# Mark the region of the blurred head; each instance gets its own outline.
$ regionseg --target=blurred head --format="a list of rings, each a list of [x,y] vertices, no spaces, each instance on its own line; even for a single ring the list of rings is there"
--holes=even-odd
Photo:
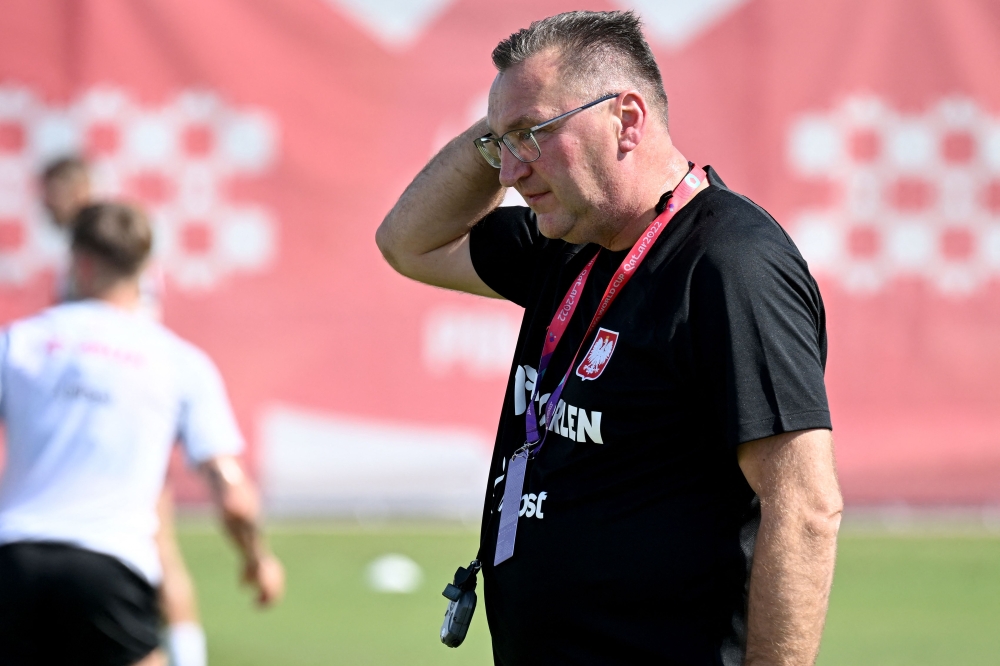
[[[641,21],[633,12],[574,12],[563,13],[534,23],[503,40],[493,52],[493,61],[499,72],[490,91],[488,122],[495,137],[514,129],[528,128],[611,93],[620,93],[617,98],[604,102],[535,133],[541,156],[534,162],[524,163],[502,148],[501,184],[518,190],[536,214],[540,230],[545,236],[575,242],[602,241],[626,220],[640,215],[649,197],[640,191],[648,189],[649,171],[665,160],[672,146],[667,132],[668,106],[658,66],[641,32]]]
[[[152,229],[146,216],[136,208],[116,203],[99,203],[84,206],[72,221],[72,256],[71,273],[75,293],[82,298],[103,298],[113,291],[129,294],[133,292],[137,303],[139,295],[139,278],[151,251],[153,239]]]
[[[43,202],[54,223],[61,228],[68,229],[78,211],[91,201],[91,189],[87,165],[82,159],[75,157],[65,157],[50,164],[44,171],[42,176]]]

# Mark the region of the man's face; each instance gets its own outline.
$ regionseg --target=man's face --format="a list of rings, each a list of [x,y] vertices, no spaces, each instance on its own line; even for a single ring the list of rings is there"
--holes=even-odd
[[[83,207],[90,203],[91,195],[89,179],[86,173],[81,171],[74,171],[47,179],[43,184],[43,202],[55,223],[61,228],[68,229],[77,212]]]
[[[505,146],[502,150],[501,184],[516,189],[536,214],[540,232],[548,238],[559,238],[576,243],[601,240],[602,212],[607,212],[614,193],[614,165],[618,155],[615,103],[611,101],[574,115],[534,134],[542,154],[538,160],[525,164],[514,157]],[[488,123],[494,135],[499,136],[510,130],[531,127],[589,102],[562,81],[557,52],[541,53],[499,74],[492,85],[489,100]]]

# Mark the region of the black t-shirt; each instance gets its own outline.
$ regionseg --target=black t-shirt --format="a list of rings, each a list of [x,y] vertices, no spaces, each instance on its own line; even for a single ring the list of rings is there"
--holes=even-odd
[[[758,501],[738,466],[736,448],[741,443],[788,431],[831,427],[823,377],[826,353],[825,314],[818,289],[790,238],[764,210],[728,189],[709,168],[710,185],[676,215],[581,350],[539,456],[528,462],[513,558],[493,568],[506,464],[525,439],[525,408],[534,382],[545,330],[571,283],[599,248],[543,238],[529,208],[499,208],[473,227],[470,248],[476,272],[495,291],[525,309],[497,437],[483,516],[482,551],[485,602],[497,665],[564,664],[742,664],[745,647],[748,578],[760,515]],[[538,390],[544,401],[563,377],[611,277],[629,251],[601,251],[574,315]]]

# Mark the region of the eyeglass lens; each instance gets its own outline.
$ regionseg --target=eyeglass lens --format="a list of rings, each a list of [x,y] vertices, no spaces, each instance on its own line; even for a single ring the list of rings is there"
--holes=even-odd
[[[532,162],[540,158],[540,149],[532,133],[526,130],[518,130],[506,134],[503,138],[503,143],[517,159],[523,162]],[[484,157],[494,168],[501,168],[501,154],[500,141],[491,136],[483,137],[477,142],[477,146]]]

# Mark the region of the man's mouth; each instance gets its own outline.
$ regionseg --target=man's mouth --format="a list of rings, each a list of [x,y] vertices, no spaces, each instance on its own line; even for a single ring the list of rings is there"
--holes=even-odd
[[[534,193],[535,194],[522,193],[522,196],[527,204],[532,207],[539,201],[544,197],[551,193],[547,191],[542,191],[544,192]]]

